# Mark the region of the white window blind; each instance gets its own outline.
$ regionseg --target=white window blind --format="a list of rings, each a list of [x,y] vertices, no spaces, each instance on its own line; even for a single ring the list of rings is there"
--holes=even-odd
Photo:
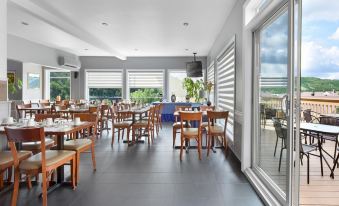
[[[215,74],[214,63],[213,63],[208,67],[207,74],[207,81],[210,82],[214,85],[215,85]],[[215,102],[215,98],[214,100],[215,94],[214,95],[215,91],[214,86],[213,85],[211,92],[210,93],[209,99],[212,103],[213,105]]]
[[[122,72],[120,71],[101,71],[99,72],[87,72],[87,87],[90,88],[122,88]]]
[[[228,45],[224,51],[217,57],[217,108],[223,110],[229,111],[229,114],[227,126],[227,135],[232,141],[234,137],[234,113],[235,91],[235,39],[232,40]]]
[[[128,84],[129,88],[163,88],[164,76],[163,71],[151,71],[143,72],[129,71],[128,74]]]

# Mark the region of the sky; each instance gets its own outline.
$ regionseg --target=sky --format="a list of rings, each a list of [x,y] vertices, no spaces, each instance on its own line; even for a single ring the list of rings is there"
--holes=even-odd
[[[303,0],[302,23],[302,58],[301,71],[303,77],[316,77],[330,79],[339,79],[339,0]],[[270,24],[263,28],[260,35],[261,47],[261,76],[280,77],[287,77],[287,54],[288,38],[287,34],[288,30],[288,19],[287,12],[285,12]]]
[[[302,36],[302,63],[301,67],[302,71],[302,76],[307,76],[332,79],[339,79],[339,0],[307,0],[303,1]]]

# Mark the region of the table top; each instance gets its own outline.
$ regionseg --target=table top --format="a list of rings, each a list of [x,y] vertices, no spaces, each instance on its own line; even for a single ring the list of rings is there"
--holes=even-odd
[[[75,113],[88,112],[89,110],[89,108],[69,108],[64,110],[58,110],[57,112],[67,113],[71,112],[69,113]]]
[[[30,107],[24,108],[20,108],[17,110],[50,110],[51,108],[51,106],[38,106],[34,107]]]
[[[143,108],[133,109],[133,108],[126,110],[120,110],[116,112],[118,113],[122,113],[137,114],[141,114],[146,112],[149,111],[150,107],[145,107],[147,108]]]
[[[339,134],[339,126],[327,125],[323,124],[309,123],[302,122],[301,124],[300,122],[300,129],[302,130],[306,130],[310,131],[323,133],[330,134]]]
[[[175,111],[173,115],[176,116],[180,116],[180,111]],[[202,111],[202,115],[205,116],[207,115],[207,111]],[[185,111],[183,112],[187,112],[196,113],[200,111]]]
[[[73,122],[68,122],[63,125],[53,126],[46,126],[44,127],[44,131],[46,135],[63,135],[70,134],[95,125],[95,123],[93,122],[80,122],[82,123],[78,125],[74,125]],[[0,126],[0,134],[4,134],[5,132],[4,128],[6,127],[4,126]],[[13,125],[15,126],[10,126],[8,127],[15,128],[24,128],[21,126],[22,127],[17,126]]]

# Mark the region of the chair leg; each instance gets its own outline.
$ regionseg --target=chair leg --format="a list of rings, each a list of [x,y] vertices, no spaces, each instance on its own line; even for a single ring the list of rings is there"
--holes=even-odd
[[[135,140],[135,130],[136,129],[132,128],[132,141],[134,144]]]
[[[180,161],[182,161],[182,157],[183,149],[184,138],[182,137],[181,138],[180,154]]]
[[[11,206],[16,206],[17,204],[17,200],[19,189],[20,175],[20,171],[19,173],[18,168],[15,168],[14,177],[14,186],[12,196],[11,202]]]
[[[209,156],[211,145],[211,136],[210,135],[206,133],[207,141],[207,158]]]
[[[91,153],[93,166],[93,170],[96,171],[96,166],[95,151],[95,146],[94,142],[92,142],[91,147]]]
[[[31,177],[30,175],[26,174],[26,176],[27,188],[30,190],[32,188]]]
[[[228,142],[226,136],[223,136],[224,141],[225,143],[224,142],[224,147],[225,155],[227,155],[228,147]]]
[[[76,178],[76,181],[78,184],[79,180],[79,173],[80,167],[79,169],[80,165],[80,152],[76,152],[76,171],[75,169],[76,173],[76,176],[75,174]]]
[[[122,134],[121,139],[123,140],[124,137],[124,133],[125,129],[123,128],[122,130]]]
[[[201,137],[198,137],[198,150],[199,160],[203,159],[202,158],[201,155],[202,157],[201,152]]]
[[[112,140],[111,145],[115,144],[114,143],[114,135],[115,131],[114,133],[114,127],[112,125]],[[118,141],[119,143],[119,138]]]
[[[43,172],[42,175],[42,182],[43,180],[42,185],[42,194],[43,202],[43,206],[47,206],[47,176],[46,172]]]
[[[173,133],[173,149],[175,146],[176,134],[176,130],[174,127],[172,131]]]
[[[127,143],[129,143],[130,133],[130,128],[127,128]]]
[[[4,178],[3,180],[4,176],[4,172],[3,170],[0,174],[0,191],[4,186]]]
[[[7,178],[7,182],[10,183],[12,179],[12,167],[8,168],[7,172],[8,170],[7,175],[8,173]]]
[[[275,146],[274,153],[274,158],[276,154],[277,145],[278,143],[278,139],[279,139],[277,135]]]
[[[73,190],[75,190],[77,185],[77,181],[75,176],[76,174],[76,157],[72,157],[74,158],[71,160],[71,174],[72,186]]]
[[[121,129],[119,127],[118,132],[118,144],[120,141],[120,133]]]
[[[278,171],[280,172],[281,167],[281,163],[282,157],[283,148],[281,148],[279,162],[279,166]]]

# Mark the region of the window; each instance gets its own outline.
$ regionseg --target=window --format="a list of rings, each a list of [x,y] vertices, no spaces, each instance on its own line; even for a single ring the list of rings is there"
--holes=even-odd
[[[121,99],[122,97],[122,71],[87,71],[86,73],[87,91],[87,99],[92,100],[114,100]]]
[[[71,73],[69,72],[49,71],[46,72],[46,73],[49,78],[49,81],[47,87],[48,94],[46,96],[48,97],[49,94],[49,100],[53,101],[55,100],[57,96],[61,96],[61,99],[70,99],[70,91],[71,77]]]
[[[229,114],[227,126],[227,135],[232,141],[234,138],[234,112],[235,90],[235,37],[234,37],[223,52],[217,57],[217,109],[229,111]]]
[[[214,66],[214,62],[208,67],[207,74],[207,81],[213,83],[211,84],[215,85],[215,75]],[[213,86],[210,93],[208,97],[207,97],[210,102],[211,100],[212,106],[215,102],[215,96],[214,91],[215,93],[214,87],[215,86]]]
[[[172,71],[169,71],[169,90],[168,95],[169,95],[168,99],[171,99],[171,96],[174,94],[176,97],[176,101],[182,102],[185,101],[186,97],[186,92],[183,88],[183,81],[187,76],[186,71],[184,70],[176,70]]]
[[[128,71],[128,79],[129,97],[131,101],[143,103],[150,103],[155,101],[159,101],[162,97],[163,91],[164,76],[164,72],[162,71],[156,70],[158,71]]]

